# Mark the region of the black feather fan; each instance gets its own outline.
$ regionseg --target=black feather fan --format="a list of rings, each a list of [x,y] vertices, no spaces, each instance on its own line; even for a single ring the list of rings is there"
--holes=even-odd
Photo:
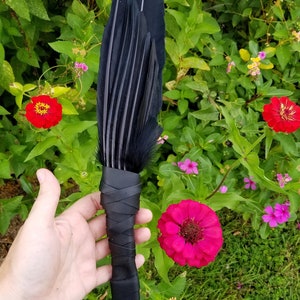
[[[113,273],[111,284],[113,299],[132,300],[139,299],[139,286],[135,263],[135,246],[133,232],[135,215],[139,207],[140,181],[138,173],[143,169],[149,160],[161,130],[157,123],[157,116],[161,108],[162,96],[162,70],[165,58],[164,43],[164,5],[163,0],[113,0],[110,18],[105,30],[102,42],[98,86],[98,97],[97,106],[99,137],[99,159],[103,166],[103,173],[100,186],[102,203],[106,211],[107,217],[107,229],[112,257]]]

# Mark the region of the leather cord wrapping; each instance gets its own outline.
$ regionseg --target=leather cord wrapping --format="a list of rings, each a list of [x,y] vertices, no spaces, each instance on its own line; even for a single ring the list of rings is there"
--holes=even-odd
[[[111,252],[112,268],[111,288],[113,300],[136,300],[140,299],[139,294],[139,283],[135,261],[135,257],[136,253],[135,249],[134,232],[135,216],[139,208],[141,187],[139,174],[127,171],[107,167],[103,167],[102,179],[100,184],[101,196],[101,203],[106,212],[107,232]]]

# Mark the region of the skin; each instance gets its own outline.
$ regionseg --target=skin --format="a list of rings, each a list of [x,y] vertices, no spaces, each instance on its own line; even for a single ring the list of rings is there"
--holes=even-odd
[[[108,240],[102,237],[106,234],[106,227],[105,214],[95,217],[96,212],[102,209],[100,202],[100,192],[88,195],[79,200],[60,215],[55,218],[55,213],[60,195],[60,186],[54,175],[46,169],[39,169],[37,175],[40,185],[39,193],[30,213],[12,245],[8,254],[0,269],[0,299],[17,299],[70,300],[81,299],[95,287],[108,281],[111,277],[111,264],[96,268],[96,262],[109,254]],[[148,228],[142,227],[135,230],[135,238],[137,243],[146,242],[150,237],[150,232]],[[148,209],[140,209],[136,217],[136,224],[143,224],[149,222],[153,216]],[[137,254],[136,262],[138,268],[145,262],[143,256]]]

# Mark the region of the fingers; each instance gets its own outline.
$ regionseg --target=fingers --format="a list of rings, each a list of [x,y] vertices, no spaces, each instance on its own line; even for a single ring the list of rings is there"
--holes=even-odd
[[[94,238],[96,240],[102,237],[106,232],[106,219],[105,221],[106,215],[104,214],[101,215],[96,217],[89,222],[90,231],[91,231]],[[136,224],[144,224],[150,222],[152,218],[152,212],[149,210],[141,207],[136,216]]]
[[[90,194],[82,198],[76,202],[71,206],[63,213],[64,215],[69,214],[80,214],[84,218],[87,220],[91,218],[95,215],[97,211],[103,209],[100,203],[100,192],[96,192],[91,194]]]
[[[39,169],[36,174],[40,185],[38,196],[34,203],[29,216],[31,218],[35,218],[35,220],[39,219],[43,222],[53,222],[53,221],[60,196],[60,186],[57,180],[53,174],[49,170],[45,169]],[[42,223],[36,222],[39,224],[44,224]]]
[[[96,258],[97,261],[105,257],[110,253],[108,241],[107,239],[103,239],[99,241],[95,244]],[[136,244],[144,243],[145,242],[149,240],[151,236],[151,233],[149,229],[145,227],[141,228],[135,229],[135,240]]]
[[[140,208],[136,216],[136,224],[143,224],[147,223],[151,221],[153,216],[151,211],[149,209],[141,208]]]
[[[144,264],[145,260],[144,256],[141,254],[137,254],[135,260],[137,268],[139,268]]]

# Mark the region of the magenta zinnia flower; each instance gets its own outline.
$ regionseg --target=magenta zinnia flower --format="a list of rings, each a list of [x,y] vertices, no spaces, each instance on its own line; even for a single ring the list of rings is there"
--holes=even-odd
[[[183,200],[179,203],[170,205],[162,215],[158,222],[158,228],[160,229],[161,233],[158,240],[162,249],[164,249],[167,255],[180,265],[186,265],[197,267],[205,266],[214,260],[223,243],[222,230],[219,220],[215,212],[210,208],[208,206],[192,200]]]
[[[178,162],[177,164],[179,168],[187,174],[198,174],[198,163],[196,162],[194,162],[189,159],[185,159],[185,161],[183,162]]]

